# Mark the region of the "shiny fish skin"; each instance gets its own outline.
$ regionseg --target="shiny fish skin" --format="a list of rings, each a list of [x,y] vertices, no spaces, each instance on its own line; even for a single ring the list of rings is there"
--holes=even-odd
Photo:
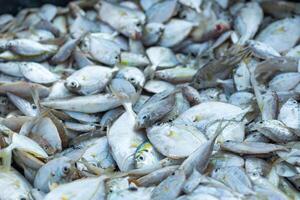
[[[140,186],[147,187],[153,185],[160,183],[164,178],[166,178],[174,172],[179,167],[176,165],[172,166],[168,166],[154,171],[154,172],[147,174],[147,175],[140,178],[134,181]]]
[[[206,138],[203,133],[202,133],[194,127],[190,126],[179,125],[173,124],[163,124],[161,125],[153,126],[147,130],[147,135],[150,141],[156,148],[160,153],[164,155],[175,159],[187,157],[189,155],[194,151],[202,144],[206,142]]]
[[[42,85],[26,82],[21,81],[17,81],[17,82],[8,83],[4,83],[0,84],[0,93],[3,94],[9,92],[22,97],[31,97],[31,94],[32,88],[36,88],[38,92],[40,97],[47,97],[49,94],[49,88],[46,87]]]
[[[265,43],[269,45],[279,52],[282,52],[287,50],[293,47],[299,39],[300,35],[300,28],[296,25],[300,23],[300,17],[295,17],[297,18],[288,18],[271,23],[271,24],[262,31],[259,34],[256,38],[259,41]],[[293,37],[289,37],[287,36],[292,33],[293,33]]]
[[[300,3],[284,0],[213,0],[146,0],[128,1],[106,0],[77,0],[65,3],[65,7],[55,4],[46,4],[31,8],[20,8],[16,15],[0,13],[0,200],[180,200],[279,200],[300,199],[300,109]]]
[[[166,0],[168,1],[160,2],[156,3],[146,10],[146,15],[148,24],[149,23],[162,23],[166,22],[175,14],[177,6],[177,0]]]
[[[246,142],[242,143],[230,141],[227,141],[222,144],[221,143],[221,148],[235,153],[244,154],[256,154],[271,153],[275,151],[279,151],[283,150],[284,151],[288,149],[284,146],[272,144],[268,143],[258,142]]]
[[[142,26],[145,22],[145,14],[140,11],[110,3],[109,2],[101,1],[100,4],[99,12],[99,16],[103,21],[107,23],[114,28],[119,31],[123,34],[131,38],[136,39],[141,38]],[[121,16],[126,15],[126,18],[125,18]]]
[[[90,113],[94,113],[101,112],[117,107],[121,105],[121,101],[117,98],[109,94],[104,95],[102,94],[97,94],[99,95],[94,95],[78,97],[71,98],[67,100],[61,99],[63,100],[58,100],[46,101],[42,102],[42,105],[52,108],[57,109],[80,112]]]
[[[32,198],[30,194],[30,190],[32,187],[28,181],[20,174],[14,169],[10,171],[3,171],[3,169],[2,168],[0,175],[1,185],[6,189],[1,191],[0,196],[3,199],[11,200],[16,199],[25,199],[32,200]]]
[[[238,167],[226,167],[228,168],[223,168],[215,170],[213,175],[211,176],[213,177],[227,185],[234,190],[242,194],[250,194],[254,193],[252,189],[252,184],[250,180],[250,179],[245,172],[245,171]]]
[[[292,141],[297,140],[297,136],[290,130],[285,126],[285,124],[280,121],[274,120],[265,120],[262,122],[257,124],[257,130],[261,133],[263,134],[271,140],[272,140],[278,143],[283,143]]]
[[[152,192],[151,198],[155,200],[157,200],[162,199],[160,200],[168,199],[172,199],[176,198],[179,194],[184,183],[185,179],[185,175],[182,170],[176,170],[172,175],[167,178],[156,187]]]
[[[121,171],[128,171],[134,168],[134,154],[138,146],[144,142],[145,138],[142,131],[135,128],[136,122],[135,116],[133,112],[128,110],[119,117],[113,124],[109,129],[107,134],[109,146],[111,147],[112,155],[118,166]],[[123,143],[120,146],[120,140]],[[122,139],[119,137],[122,136]]]
[[[49,71],[48,69],[41,65],[37,63],[29,62],[31,63],[23,63],[20,65],[20,69],[24,77],[32,82],[44,84],[52,83],[58,80],[59,78],[59,76]]]
[[[151,103],[148,102],[149,100],[145,103],[148,105],[144,105],[137,115],[137,126],[141,128],[146,127],[148,127],[152,125],[157,121],[163,117],[172,110],[172,109],[175,104],[175,99],[174,94],[171,94],[171,95],[163,99],[160,99],[159,101]]]
[[[86,66],[83,68],[75,72],[65,80],[65,87],[71,91],[82,95],[88,95],[97,93],[102,91],[108,83],[112,77],[115,70],[107,67],[93,65],[95,66]]]
[[[106,178],[102,176],[100,177],[94,178],[90,178],[77,180],[67,184],[64,184],[56,188],[46,195],[44,199],[47,200],[57,199],[70,198],[77,200],[84,198],[84,199],[93,200],[100,199],[98,200],[103,200],[105,199],[104,192],[105,194],[104,178]]]
[[[240,37],[239,43],[242,44],[253,37],[258,29],[261,22],[262,22],[263,16],[263,12],[258,3],[253,2],[245,4],[245,7],[241,8],[238,13],[235,20],[235,28],[238,33]]]
[[[57,47],[56,46],[48,45],[44,45],[40,44],[40,43],[25,39],[18,39],[10,41],[5,45],[5,47],[4,48],[12,51],[20,55],[29,56],[33,56],[50,53],[55,53],[57,49]]]
[[[72,172],[75,169],[70,168],[72,167],[71,160],[65,157],[63,157],[52,160],[45,165],[41,167],[37,173],[37,174],[34,181],[34,186],[44,192],[49,192],[52,186],[50,185],[54,184],[58,184],[65,183],[68,174]]]
[[[98,36],[95,32],[94,34],[89,34],[84,37],[82,44],[82,50],[89,55],[92,59],[105,64],[109,65],[113,65],[119,62],[119,57],[121,52],[121,48],[119,44],[118,44],[113,40],[113,36],[102,33],[98,34]]]

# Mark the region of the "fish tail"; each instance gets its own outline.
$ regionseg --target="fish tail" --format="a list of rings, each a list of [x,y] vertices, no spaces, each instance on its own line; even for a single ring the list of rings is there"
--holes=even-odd
[[[12,148],[11,150],[10,146],[9,146],[5,148],[0,150],[0,157],[2,160],[2,167],[5,169],[9,170],[11,166],[12,160]]]

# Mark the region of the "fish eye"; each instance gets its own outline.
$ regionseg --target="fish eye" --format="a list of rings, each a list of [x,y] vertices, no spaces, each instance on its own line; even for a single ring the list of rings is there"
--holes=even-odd
[[[32,104],[32,108],[35,109],[38,107],[34,104]]]
[[[141,23],[139,22],[135,24],[137,25],[135,26],[140,27],[141,25]]]
[[[79,86],[79,84],[75,81],[70,81],[68,85],[70,86],[68,87],[74,88],[78,88]]]
[[[173,173],[170,175],[174,176],[175,174],[175,172],[171,172]]]
[[[26,197],[22,197],[18,200],[27,200],[27,198]]]
[[[144,157],[143,156],[139,156],[139,159],[143,161],[144,159]]]
[[[144,120],[148,118],[147,115],[145,115],[141,118]]]
[[[66,175],[69,171],[69,167],[68,166],[65,166],[63,167],[63,171]]]
[[[132,77],[128,80],[134,82],[135,80],[136,79]]]

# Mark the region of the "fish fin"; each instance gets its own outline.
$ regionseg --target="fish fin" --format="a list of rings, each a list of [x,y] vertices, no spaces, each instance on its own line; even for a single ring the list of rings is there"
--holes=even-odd
[[[210,140],[213,141],[215,141],[217,137],[221,134],[226,127],[230,124],[231,120],[226,120],[228,122],[223,126],[222,126],[225,120],[224,119],[220,119],[222,120],[218,120],[219,122],[218,126],[213,136]]]
[[[59,186],[58,183],[52,182],[54,183],[49,183],[49,188],[51,192],[53,190]]]
[[[155,75],[155,73],[157,66],[153,65],[151,65],[147,66],[144,70],[144,74],[146,79],[150,79],[150,80],[154,79]]]
[[[36,87],[32,86],[34,87],[31,87],[31,95],[34,102],[37,108],[38,114],[38,116],[41,112],[42,110],[42,107],[40,103],[39,93]]]
[[[13,144],[12,144],[7,147],[0,150],[0,157],[2,160],[2,166],[5,170],[9,170],[11,166],[12,160],[12,156]]]

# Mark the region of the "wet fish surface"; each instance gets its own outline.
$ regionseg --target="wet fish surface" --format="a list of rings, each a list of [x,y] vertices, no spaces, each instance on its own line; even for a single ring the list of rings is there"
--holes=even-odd
[[[165,200],[245,200],[276,199],[281,200],[300,199],[300,3],[296,1],[273,0],[142,0],[132,1],[110,0],[75,0],[62,7],[46,4],[38,8],[21,9],[17,15],[0,14],[0,200]]]

